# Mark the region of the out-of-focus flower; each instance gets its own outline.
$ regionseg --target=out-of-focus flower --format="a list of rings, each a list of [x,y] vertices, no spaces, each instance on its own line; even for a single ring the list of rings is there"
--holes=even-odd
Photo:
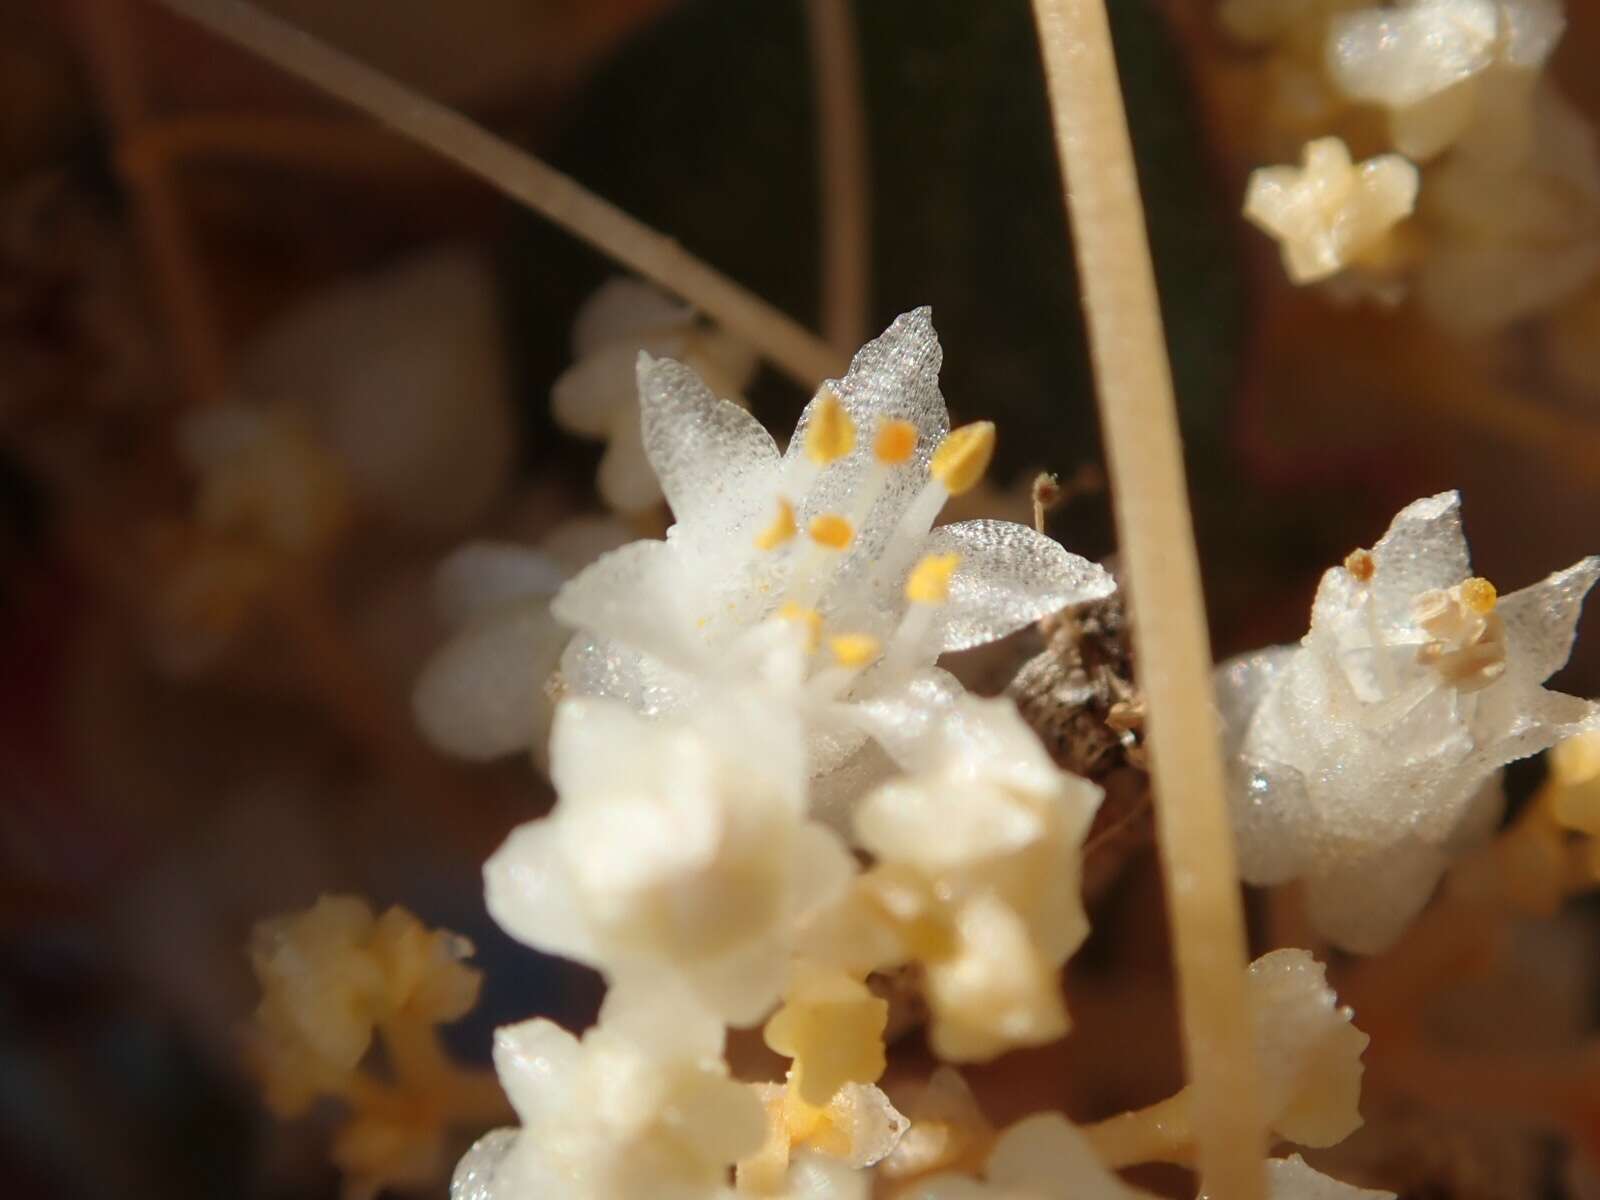
[[[555,382],[550,396],[555,421],[569,432],[608,443],[596,477],[599,493],[609,507],[624,514],[648,510],[663,501],[663,493],[644,443],[636,378],[639,352],[675,359],[695,371],[715,396],[737,403],[759,365],[755,351],[733,336],[698,319],[693,310],[641,281],[623,278],[605,283],[580,309],[572,331],[573,364]]]
[[[1297,1154],[1281,1158],[1267,1159],[1266,1166],[1268,1200],[1398,1200],[1393,1192],[1363,1189],[1336,1180],[1313,1169]],[[1204,1193],[1196,1200],[1208,1200],[1208,1194]]]
[[[562,589],[551,609],[580,632],[562,659],[562,678],[573,693],[614,696],[651,715],[681,709],[753,675],[752,662],[766,654],[773,618],[799,626],[811,655],[788,698],[805,716],[812,773],[820,774],[841,765],[864,744],[858,702],[876,695],[903,694],[940,653],[985,644],[1069,603],[1105,596],[1115,587],[1110,575],[1026,527],[986,520],[929,528],[947,498],[978,483],[993,448],[993,427],[982,423],[947,433],[947,413],[936,383],[941,351],[926,309],[906,314],[859,352],[844,379],[824,385],[808,406],[785,455],[749,413],[714,396],[690,369],[674,362],[641,358],[639,372],[644,444],[677,520],[665,541],[640,541],[604,557]]]
[[[413,690],[413,710],[422,732],[433,745],[453,755],[478,762],[531,751],[542,764],[554,705],[548,687],[571,633],[549,612],[549,602],[568,577],[603,553],[627,542],[631,534],[611,519],[577,518],[557,527],[536,550],[498,542],[474,542],[461,547],[440,564],[434,582],[435,607],[453,634],[425,664]]]
[[[1397,151],[1417,161],[1431,159],[1463,138],[1480,122],[1491,126],[1478,134],[1485,143],[1526,143],[1529,130],[1528,101],[1537,79],[1566,26],[1560,0],[1404,0],[1400,3],[1340,14],[1332,22],[1327,49],[1328,70],[1337,87],[1352,100],[1381,105],[1389,111],[1390,136]]]
[[[552,737],[552,777],[560,797],[552,816],[515,830],[485,867],[489,909],[504,929],[533,946],[597,966],[615,983],[678,986],[730,1024],[752,1024],[771,1010],[783,987],[798,924],[810,910],[828,905],[848,886],[856,865],[838,836],[806,816],[805,770],[798,728],[757,707],[701,711],[694,722],[648,721],[615,701],[576,698],[559,706]]]
[[[376,1028],[398,1018],[427,1025],[455,1021],[475,1005],[482,974],[461,961],[473,952],[470,942],[446,931],[429,931],[404,909],[392,908],[379,917],[357,896],[324,896],[307,911],[260,923],[253,932],[251,960],[263,993],[252,1034],[253,1058],[265,1081],[269,1104],[283,1116],[298,1115],[320,1093],[340,1094],[369,1048]]]
[[[1249,655],[1219,667],[1218,682],[1232,772],[1233,814],[1243,876],[1258,885],[1305,877],[1310,917],[1322,932],[1344,948],[1372,953],[1392,942],[1425,902],[1458,847],[1492,825],[1498,810],[1497,768],[1597,725],[1598,706],[1539,686],[1569,655],[1583,598],[1600,573],[1600,557],[1586,560],[1502,599],[1487,581],[1471,576],[1455,492],[1410,504],[1371,551],[1358,551],[1324,575],[1312,612],[1310,631],[1299,645]]]
[[[986,1157],[995,1132],[982,1112],[969,1086],[955,1069],[943,1065],[935,1070],[905,1109],[909,1125],[892,1153],[879,1165],[879,1173],[888,1179],[908,1179],[936,1172],[978,1168]]]
[[[1058,1112],[1033,1115],[1011,1126],[999,1137],[983,1171],[983,1181],[955,1175],[938,1175],[918,1183],[906,1194],[909,1200],[1151,1200],[1150,1194],[1126,1184],[1100,1162],[1086,1136]]]
[[[536,1019],[498,1030],[494,1052],[496,1068],[523,1126],[513,1141],[474,1158],[474,1195],[481,1200],[523,1200],[528,1197],[560,1197],[564,1200],[716,1200],[727,1195],[730,1168],[763,1144],[765,1125],[761,1101],[749,1086],[730,1080],[722,1058],[723,1026],[671,988],[652,988],[642,995],[613,987],[602,1008],[599,1022],[579,1039],[548,1020]],[[458,1169],[456,1195],[465,1191]]]
[[[265,332],[246,353],[238,387],[254,401],[295,409],[341,463],[363,507],[405,528],[436,534],[467,529],[499,497],[509,479],[515,446],[505,351],[491,274],[480,256],[462,248],[443,248],[424,253],[378,273],[331,286],[300,303]]]
[[[1245,216],[1280,242],[1285,269],[1293,283],[1304,284],[1326,280],[1355,265],[1382,272],[1391,256],[1391,236],[1396,226],[1413,212],[1420,183],[1416,167],[1398,155],[1384,154],[1355,165],[1341,139],[1327,136],[1304,146],[1302,167],[1278,166],[1260,168],[1252,173],[1244,208]]]

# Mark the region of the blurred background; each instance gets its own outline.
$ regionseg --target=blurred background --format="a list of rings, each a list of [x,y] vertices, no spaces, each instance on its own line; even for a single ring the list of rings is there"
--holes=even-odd
[[[473,767],[439,757],[409,722],[412,681],[446,633],[427,600],[431,567],[470,536],[535,541],[564,517],[598,509],[591,483],[601,448],[555,426],[548,403],[581,302],[616,271],[598,255],[459,172],[144,0],[0,0],[0,1155],[13,1193],[69,1198],[336,1196],[320,1117],[283,1126],[265,1116],[239,1054],[239,1031],[258,999],[245,949],[253,922],[332,892],[359,893],[470,937],[488,977],[478,1010],[447,1034],[462,1058],[484,1061],[493,1025],[540,1011],[582,1025],[599,997],[595,979],[510,943],[483,912],[478,867],[509,828],[549,803],[524,758]],[[1339,308],[1284,283],[1274,247],[1237,217],[1245,173],[1260,161],[1228,101],[1229,58],[1203,0],[1125,0],[1112,7],[1175,364],[1218,657],[1300,635],[1316,577],[1416,496],[1460,486],[1478,569],[1509,591],[1600,547],[1600,393],[1551,384],[1531,363],[1527,330],[1462,345],[1410,314]],[[259,0],[259,4],[525,146],[811,327],[819,322],[819,187],[810,49],[799,0]],[[1033,28],[1025,0],[863,0],[857,6],[871,198],[871,329],[929,303],[945,349],[944,390],[956,419],[993,418],[1001,432],[991,507],[1025,521],[1027,482],[1042,468],[1072,479],[1101,452]],[[329,525],[288,563],[241,559],[206,533],[192,414],[218,397],[284,396],[346,479]],[[1575,2],[1555,73],[1590,118],[1600,117],[1600,9]],[[1056,513],[1051,532],[1092,558],[1115,551],[1106,494],[1091,489]],[[806,396],[769,368],[747,391],[771,427],[786,430]],[[1600,691],[1600,639],[1590,636],[1557,684],[1583,696]]]

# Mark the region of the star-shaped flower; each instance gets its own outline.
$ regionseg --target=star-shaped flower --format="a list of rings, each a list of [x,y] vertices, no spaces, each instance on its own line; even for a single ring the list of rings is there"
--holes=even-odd
[[[1471,576],[1456,493],[1444,493],[1407,506],[1371,551],[1358,551],[1324,575],[1313,607],[1310,630],[1300,644],[1249,655],[1219,667],[1218,683],[1233,777],[1232,798],[1242,875],[1251,883],[1272,884],[1305,877],[1310,915],[1321,931],[1346,949],[1373,953],[1392,942],[1425,902],[1459,845],[1493,824],[1498,812],[1497,769],[1600,724],[1600,706],[1540,686],[1568,657],[1583,598],[1600,574],[1600,558],[1590,558],[1502,599],[1487,581]]]
[[[1115,586],[1109,574],[1026,527],[998,521],[968,521],[929,530],[946,499],[979,481],[993,446],[993,427],[982,423],[951,432],[937,377],[942,354],[926,308],[906,314],[858,353],[844,378],[824,385],[805,411],[785,454],[745,410],[715,398],[693,371],[678,363],[641,356],[638,371],[644,445],[676,520],[665,541],[639,541],[603,558],[563,588],[551,611],[581,632],[562,659],[563,680],[572,693],[614,696],[651,715],[682,709],[713,690],[750,683],[771,651],[773,623],[798,627],[809,658],[785,686],[805,720],[812,773],[837,768],[864,744],[858,705],[866,697],[900,693],[942,653],[986,644],[1070,603],[1106,596]]]

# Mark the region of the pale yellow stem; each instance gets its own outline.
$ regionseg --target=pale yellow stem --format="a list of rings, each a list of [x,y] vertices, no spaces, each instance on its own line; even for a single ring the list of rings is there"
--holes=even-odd
[[[1193,1156],[1193,1134],[1189,1090],[1185,1089],[1173,1096],[1140,1110],[1120,1114],[1086,1127],[1084,1131],[1101,1162],[1114,1169],[1155,1162],[1189,1164]]]
[[[242,0],[160,0],[164,5],[307,82],[344,101],[455,163],[640,275],[677,294],[745,340],[809,390],[827,376],[840,374],[847,360],[783,313],[683,250],[674,240],[653,230],[544,163],[450,109],[410,89]]]
[[[839,353],[850,354],[867,339],[870,302],[871,259],[869,175],[861,59],[850,0],[808,0],[805,6],[810,40],[818,136],[821,225],[821,320],[825,338]]]
[[[172,178],[166,170],[134,171],[118,157],[118,166],[128,186],[138,231],[192,402],[216,401],[226,384],[226,365],[214,311]],[[127,0],[96,0],[83,6],[85,43],[100,104],[119,146],[137,137],[148,118],[145,86]]]
[[[1198,1164],[1205,1190],[1227,1200],[1262,1200],[1265,1127],[1246,999],[1247,946],[1210,679],[1211,663],[1173,392],[1130,141],[1103,0],[1034,0],[1085,305],[1140,672],[1149,710],[1148,733],[1158,830],[1175,950]]]

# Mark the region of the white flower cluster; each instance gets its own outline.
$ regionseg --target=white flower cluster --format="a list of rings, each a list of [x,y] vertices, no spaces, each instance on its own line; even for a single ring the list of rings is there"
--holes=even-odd
[[[564,624],[577,632],[560,656],[549,748],[554,811],[513,831],[485,868],[488,907],[499,924],[528,945],[596,967],[611,987],[598,1024],[579,1039],[542,1019],[501,1030],[495,1062],[522,1126],[485,1137],[457,1168],[454,1200],[721,1200],[734,1194],[865,1200],[878,1167],[911,1197],[1137,1197],[1102,1160],[1091,1137],[1054,1113],[1028,1118],[995,1139],[957,1078],[947,1071],[907,1119],[880,1088],[890,1005],[869,984],[875,973],[896,972],[921,986],[931,1049],[946,1062],[978,1061],[1061,1038],[1069,1029],[1058,973],[1089,932],[1080,894],[1082,844],[1101,799],[1099,788],[1058,768],[1009,700],[972,697],[934,661],[944,652],[984,644],[1069,605],[1108,596],[1111,576],[1027,528],[988,520],[932,527],[945,501],[978,483],[994,445],[992,425],[951,429],[937,381],[941,353],[925,309],[901,317],[813,398],[785,452],[743,408],[718,398],[685,365],[638,355],[640,443],[676,520],[664,540],[624,544],[567,579],[555,556],[481,544],[461,550],[439,574],[439,602],[462,630],[429,668],[417,693],[418,712],[435,740],[471,757],[496,757],[536,738]],[[1305,1145],[1329,1144],[1354,1128],[1361,1036],[1306,954],[1264,958],[1252,973],[1278,1130]],[[726,1029],[760,1027],[767,1047],[791,1062],[784,1081],[736,1082],[722,1053]],[[1476,671],[1451,646],[1431,669],[1442,674]]]
[[[1250,655],[1219,667],[1218,686],[1233,771],[1233,803],[1242,874],[1249,882],[1271,885],[1303,877],[1311,919],[1326,936],[1347,949],[1371,953],[1391,944],[1427,899],[1460,847],[1492,829],[1500,810],[1498,768],[1600,724],[1600,706],[1540,687],[1567,660],[1584,596],[1600,575],[1600,558],[1590,558],[1502,599],[1486,580],[1472,576],[1455,492],[1416,501],[1401,512],[1378,544],[1325,573],[1313,605],[1310,630],[1299,644]]]
[[[1303,167],[1265,167],[1252,175],[1245,214],[1280,242],[1288,272],[1296,283],[1332,280],[1337,291],[1395,301],[1413,286],[1430,317],[1447,328],[1465,332],[1500,328],[1521,318],[1548,311],[1573,298],[1600,274],[1600,160],[1593,129],[1545,76],[1547,64],[1566,27],[1560,0],[1405,0],[1381,5],[1348,0],[1227,0],[1221,11],[1222,24],[1238,40],[1264,49],[1274,79],[1272,108],[1305,138]],[[1390,152],[1353,165],[1344,138],[1361,138],[1365,114],[1381,113]]]

